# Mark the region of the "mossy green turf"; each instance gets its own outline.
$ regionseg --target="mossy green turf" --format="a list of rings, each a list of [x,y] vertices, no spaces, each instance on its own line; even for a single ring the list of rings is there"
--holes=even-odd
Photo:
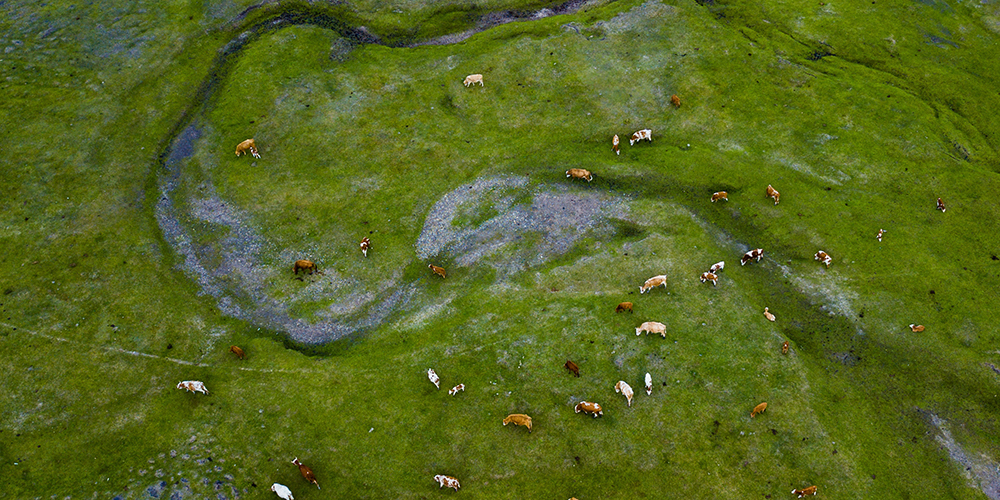
[[[433,474],[456,475],[471,498],[783,498],[791,488],[817,484],[828,498],[984,498],[942,443],[938,417],[969,458],[995,466],[997,456],[997,297],[1000,274],[996,205],[1000,97],[995,86],[999,4],[890,1],[862,2],[771,2],[586,3],[580,13],[496,27],[455,45],[403,48],[367,45],[330,59],[345,33],[307,25],[261,31],[241,52],[217,54],[244,29],[289,9],[314,9],[399,44],[467,29],[477,13],[537,3],[433,7],[414,2],[354,2],[334,7],[272,4],[240,14],[249,4],[126,4],[112,10],[66,3],[2,6],[3,129],[0,365],[7,376],[0,420],[0,483],[10,498],[144,496],[161,479],[168,490],[215,497],[214,481],[223,480],[247,498],[269,498],[272,481],[290,485],[298,498],[416,498],[440,495]],[[278,333],[223,315],[186,273],[154,217],[165,149],[188,122],[203,131],[185,163],[178,200],[211,180],[220,198],[243,210],[264,240],[269,296],[296,300],[289,314],[312,320],[332,303],[329,297],[301,299],[286,256],[297,251],[377,292],[365,277],[401,273],[422,291],[389,320],[357,336],[324,346],[291,345]],[[487,175],[528,176],[533,187],[560,184],[571,166],[592,170],[594,183],[571,182],[572,191],[607,193],[629,204],[613,238],[583,238],[565,255],[501,281],[488,266],[456,267],[447,252],[437,256],[450,275],[438,281],[413,250],[430,207],[447,192]],[[654,141],[610,152],[610,138],[651,127]],[[697,281],[698,274],[720,259],[728,263],[717,288]],[[605,405],[603,419],[574,414],[571,405],[582,398]],[[304,482],[289,461],[296,456],[316,470],[322,491]],[[532,415],[534,432],[499,425],[510,411]],[[645,319],[667,323],[668,338],[632,334]],[[255,136],[263,158],[234,157],[233,147]],[[460,225],[480,223],[495,215],[486,204],[461,215]],[[642,280],[665,272],[668,288],[636,294]],[[765,248],[763,262],[736,266],[742,248]],[[631,409],[612,387],[621,378],[638,390]],[[187,379],[205,380],[210,396],[173,389]],[[364,260],[356,242],[371,233],[374,251]],[[828,271],[811,258],[821,248],[835,259]],[[485,87],[464,88],[468,73],[484,73]],[[640,387],[647,370],[658,381],[651,398]],[[249,359],[237,362],[226,350],[231,343],[243,346]],[[778,207],[763,195],[767,183],[783,192]],[[635,301],[634,315],[613,313],[622,300]],[[561,368],[567,358],[581,365],[580,379]],[[429,366],[442,377],[442,391],[426,381]],[[708,203],[712,192],[725,189],[730,202]],[[750,420],[751,407],[768,401],[766,413]],[[444,390],[459,382],[468,389],[451,398]],[[760,313],[766,305],[779,317],[772,325]],[[210,226],[197,238],[218,243]],[[936,197],[946,200],[948,212],[933,210]],[[925,333],[910,333],[908,323],[926,324]]]

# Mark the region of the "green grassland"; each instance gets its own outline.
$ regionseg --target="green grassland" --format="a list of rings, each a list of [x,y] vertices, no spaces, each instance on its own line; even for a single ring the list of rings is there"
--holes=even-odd
[[[540,2],[214,2],[0,3],[2,166],[0,170],[0,367],[8,378],[0,395],[0,498],[273,498],[272,482],[289,485],[297,498],[787,498],[792,487],[820,486],[818,498],[1000,498],[1000,334],[1000,234],[996,227],[1000,164],[999,2],[739,0]],[[500,424],[509,412],[533,416],[533,432]],[[296,456],[317,473],[322,490],[305,482],[290,461]],[[580,399],[602,403],[601,419],[572,412]],[[237,142],[254,137],[262,158],[233,155]],[[718,260],[727,262],[716,287],[697,278]],[[649,320],[666,323],[667,336],[632,334]],[[450,474],[463,482],[460,492],[439,489],[434,474]],[[295,259],[314,260],[322,274],[292,275]],[[210,395],[178,391],[180,380],[204,380]],[[645,278],[666,273],[667,287],[637,293]],[[740,267],[738,258],[750,248],[764,248],[764,260]],[[631,408],[613,386],[620,379],[637,390]],[[569,167],[590,169],[594,182],[565,178]],[[627,144],[632,131],[651,128],[653,141]],[[820,248],[834,257],[829,269],[812,259]],[[764,194],[768,183],[783,193],[777,206]],[[484,74],[484,86],[461,84],[472,73]],[[620,301],[634,301],[634,313],[614,313]],[[568,358],[580,365],[579,379],[562,367]],[[357,247],[364,235],[373,242],[367,259]],[[426,378],[429,367],[442,377],[439,391]],[[447,267],[447,279],[431,274],[429,263]],[[232,344],[248,352],[242,362],[227,351]],[[650,396],[641,388],[647,371],[655,382]],[[765,400],[767,411],[751,420],[750,409]],[[623,138],[619,156],[610,149],[614,134]],[[709,202],[722,189],[730,201]]]

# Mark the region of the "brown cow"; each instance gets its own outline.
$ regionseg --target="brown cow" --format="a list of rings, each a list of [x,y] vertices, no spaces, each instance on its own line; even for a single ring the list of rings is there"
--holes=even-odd
[[[590,402],[584,401],[580,401],[575,407],[575,412],[578,413],[584,412],[587,413],[592,414],[595,418],[599,416],[603,416],[602,406],[597,403]]]
[[[631,302],[621,302],[616,308],[615,313],[627,311],[631,313],[633,312],[633,303]]]
[[[318,271],[317,267],[315,263],[311,261],[302,259],[304,260],[296,260],[293,266],[294,275],[295,274],[297,275],[300,270],[307,271],[311,274]]]
[[[725,191],[714,192],[711,198],[711,200],[713,203],[720,200],[728,201],[728,193]]]
[[[532,421],[531,417],[525,414],[511,414],[502,420],[505,427],[508,423],[512,423],[516,425],[523,426],[527,427],[530,433],[532,429]]]
[[[564,367],[574,373],[576,377],[579,377],[579,369],[578,365],[570,360],[567,360],[565,364],[564,363]]]
[[[817,486],[814,485],[804,489],[793,489],[791,493],[797,495],[797,498],[800,498],[806,495],[817,495]]]
[[[782,354],[787,354],[789,350],[789,341],[784,341],[781,349]]]
[[[779,204],[780,193],[776,190],[770,185],[768,185],[766,191],[766,196],[774,199],[775,205]]]
[[[235,354],[238,358],[238,359],[243,360],[245,357],[245,352],[239,347],[234,345],[230,347],[229,351]]]
[[[298,466],[300,472],[305,479],[310,482],[316,485],[319,490],[320,488],[317,479],[313,471],[307,466],[299,462],[297,457],[293,459],[292,463]]]
[[[946,210],[945,206],[941,198],[937,198],[937,209],[943,212],[947,211]]]
[[[767,407],[767,402],[763,402],[754,407],[750,416],[753,418],[757,415],[764,412],[765,411]]]
[[[926,328],[922,325],[910,324],[909,327],[910,327],[912,332],[923,332]]]
[[[436,266],[432,264],[429,264],[428,267],[436,274],[444,278],[446,277],[446,272],[444,268]]]
[[[236,156],[241,156],[239,155],[244,154],[248,151],[252,154],[254,158],[261,158],[256,148],[254,139],[252,138],[243,141],[237,145],[236,150]]]
[[[676,95],[672,95],[670,99],[672,105],[673,105],[677,108],[681,107],[681,103],[680,98]]]
[[[574,178],[587,180],[588,182],[592,181],[593,177],[592,173],[585,169],[576,168],[572,168],[566,171],[566,177],[569,178],[571,177]]]

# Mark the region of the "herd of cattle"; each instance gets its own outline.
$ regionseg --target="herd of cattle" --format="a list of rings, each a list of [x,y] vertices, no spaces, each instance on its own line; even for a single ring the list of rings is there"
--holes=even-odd
[[[666,324],[654,321],[645,321],[635,329],[637,337],[643,333],[658,333],[666,339]],[[574,407],[575,413],[585,413],[594,417],[603,416],[603,408],[598,402],[580,401]],[[530,434],[532,430],[532,418],[525,414],[509,414],[501,423],[505,425],[525,426]],[[725,262],[721,260],[700,276],[702,284],[709,281],[716,287],[720,271],[724,270]],[[640,287],[640,293],[644,294],[659,286],[667,287],[667,275],[657,275],[646,280]],[[299,272],[320,273],[315,262],[303,259],[293,262],[293,273],[297,276]],[[253,138],[240,142],[236,148],[236,156],[249,152],[255,159],[260,157]],[[208,391],[203,382],[187,380],[177,384],[177,388],[208,395]],[[459,479],[439,473],[432,478],[439,483],[439,488],[449,487],[457,491],[460,487]],[[592,182],[593,174],[586,169],[572,168],[566,171],[566,177]],[[624,395],[630,408],[633,398],[633,390],[627,382],[620,380],[615,385],[615,392]],[[298,467],[303,478],[319,487],[318,481],[312,470],[298,461],[297,457],[291,462]],[[757,248],[746,252],[741,258],[741,266],[753,261],[758,263],[763,256],[763,249]],[[284,500],[294,500],[290,488],[275,482],[270,489]],[[641,129],[632,134],[629,141],[632,146],[642,140],[652,141],[650,129]],[[471,74],[464,79],[463,84],[468,87],[477,83],[484,87],[483,74]],[[817,485],[801,489],[793,489],[791,493],[799,497],[817,494]],[[813,258],[829,267],[833,259],[824,251],[819,249]],[[764,194],[774,200],[775,205],[779,204],[780,193],[769,184]],[[712,193],[711,202],[728,201],[728,193],[724,191]],[[749,417],[753,418],[765,411],[768,403],[762,402],[752,409]],[[427,369],[429,380],[440,390],[440,378],[433,369]],[[633,313],[633,303],[623,301],[615,309],[616,313],[627,311]],[[442,278],[446,277],[446,269],[432,264],[427,265],[432,272]],[[359,245],[365,258],[371,245],[369,237],[364,237]],[[652,395],[652,376],[647,371],[644,382],[647,395]],[[579,378],[579,366],[568,359],[564,366]],[[612,149],[616,154],[620,154],[618,134],[612,137]],[[243,360],[246,353],[237,346],[231,346],[230,351]],[[453,396],[465,389],[465,384],[458,384],[448,391]],[[770,321],[775,321],[775,317],[766,306],[763,315]],[[922,325],[910,324],[911,331],[918,332],[925,330]],[[670,99],[673,106],[680,107],[680,99],[675,94]],[[790,342],[786,341],[781,346],[781,354],[787,354]],[[937,209],[944,212],[945,208],[943,201],[937,198]],[[880,243],[886,230],[879,229],[876,237]]]

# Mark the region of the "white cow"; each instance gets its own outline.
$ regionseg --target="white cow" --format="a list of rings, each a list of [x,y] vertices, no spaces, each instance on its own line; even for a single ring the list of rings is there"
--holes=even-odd
[[[652,379],[650,373],[647,372],[645,375],[645,389],[647,393],[647,395],[651,395],[652,387]]]
[[[427,374],[428,378],[439,390],[440,386],[440,380],[438,376],[434,370],[432,369],[428,369]]]
[[[178,383],[176,389],[185,389],[191,392],[200,392],[204,394],[208,394],[208,391],[203,382],[199,381],[183,381]]]
[[[648,321],[641,324],[640,327],[636,328],[636,335],[639,336],[644,330],[647,334],[650,333],[660,333],[663,338],[666,338],[665,331],[665,325],[661,323],[652,321]]]
[[[292,493],[289,488],[284,485],[278,483],[274,483],[271,487],[271,491],[275,492],[281,499],[286,500],[294,500]]]
[[[632,400],[634,394],[632,388],[624,381],[618,381],[615,386],[616,393],[620,393],[624,395],[627,399],[629,408],[631,405]]]

